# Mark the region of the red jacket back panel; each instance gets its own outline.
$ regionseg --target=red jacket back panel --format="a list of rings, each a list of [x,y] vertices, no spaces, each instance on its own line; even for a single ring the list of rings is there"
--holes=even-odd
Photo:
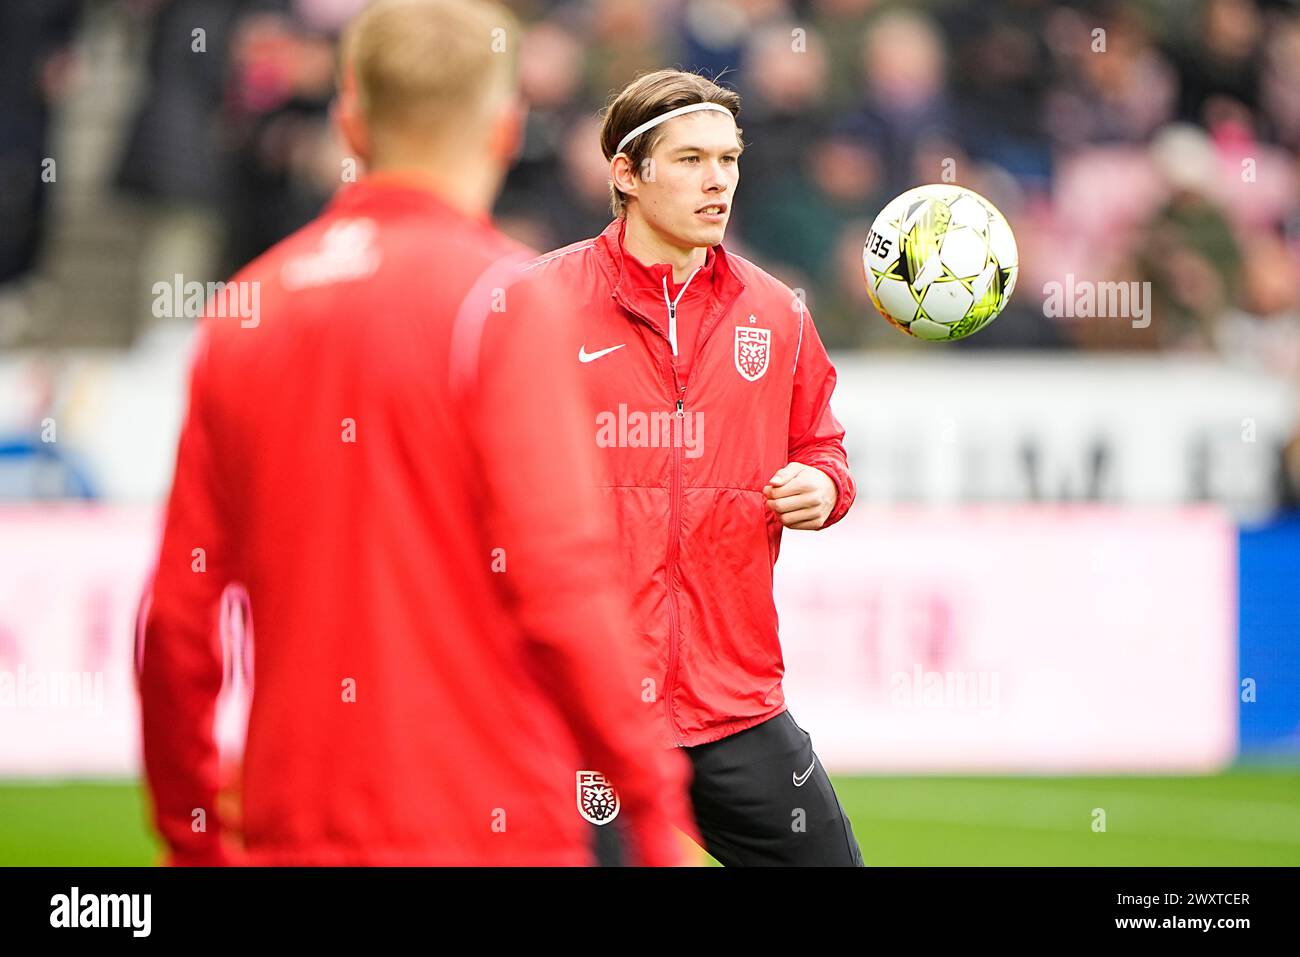
[[[243,771],[244,835],[250,861],[270,863],[588,864],[588,829],[575,808],[575,772],[600,769],[614,779],[633,830],[633,854],[651,862],[673,857],[670,816],[688,828],[681,757],[656,748],[634,676],[613,633],[627,622],[608,586],[606,541],[587,500],[592,443],[571,358],[547,321],[549,294],[511,280],[503,263],[527,252],[428,193],[392,183],[365,180],[341,193],[322,217],[251,264],[232,281],[260,285],[259,319],[205,317],[192,370],[191,393],[145,635],[141,676],[145,763],[160,828],[180,863],[223,860],[212,806],[218,777],[210,724],[222,670],[215,621],[218,596],[230,581],[247,586],[254,625],[254,687]],[[207,814],[207,830],[195,830],[196,808]]]

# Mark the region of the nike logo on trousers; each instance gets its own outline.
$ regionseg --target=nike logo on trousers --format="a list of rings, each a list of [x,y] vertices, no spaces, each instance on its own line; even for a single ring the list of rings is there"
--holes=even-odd
[[[803,774],[802,776],[796,772],[793,773],[793,782],[795,787],[802,787],[805,782],[806,783],[814,768],[816,763],[815,758],[813,762]]]

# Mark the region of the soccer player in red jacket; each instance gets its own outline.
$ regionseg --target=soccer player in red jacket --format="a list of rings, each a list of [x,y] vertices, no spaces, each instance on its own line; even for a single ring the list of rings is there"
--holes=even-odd
[[[804,302],[792,290],[721,244],[734,201],[741,144],[738,96],[698,75],[665,69],[638,78],[612,100],[599,139],[609,165],[614,221],[597,237],[539,257],[525,269],[578,294],[584,301],[571,324],[570,362],[580,367],[594,401],[601,491],[610,521],[619,532],[623,587],[634,607],[633,628],[643,650],[642,698],[654,705],[663,744],[683,748],[693,765],[691,799],[706,849],[724,864],[862,864],[852,829],[807,736],[787,712],[772,579],[783,529],[823,529],[842,518],[856,494],[842,442],[844,432],[829,407],[836,376]]]
[[[517,27],[506,9],[473,0],[380,1],[361,14],[345,36],[340,126],[372,174],[342,190],[322,216],[245,268],[230,284],[260,309],[226,319],[213,304],[201,327],[142,653],[140,677],[144,761],[158,827],[176,864],[302,864],[561,865],[592,863],[591,834],[576,808],[578,775],[600,771],[615,784],[637,864],[682,863],[681,827],[691,834],[685,761],[658,748],[626,646],[626,612],[607,583],[609,553],[587,483],[594,449],[573,361],[553,334],[560,291],[517,277],[514,265],[532,255],[495,232],[487,214],[518,139],[522,112],[512,88]],[[218,765],[212,722],[223,671],[216,622],[222,592],[234,582],[246,588],[253,624],[254,683],[242,772],[242,849],[233,848],[217,803]]]

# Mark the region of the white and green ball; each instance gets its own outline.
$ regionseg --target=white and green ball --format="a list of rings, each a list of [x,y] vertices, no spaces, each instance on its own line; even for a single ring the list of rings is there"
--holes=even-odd
[[[1018,251],[1009,223],[992,203],[969,189],[950,184],[929,184],[906,191],[888,204],[875,219],[863,249],[863,266],[868,292],[875,306],[888,321],[916,338],[933,341],[962,339],[989,324],[1003,309],[1013,293],[1018,271]]]

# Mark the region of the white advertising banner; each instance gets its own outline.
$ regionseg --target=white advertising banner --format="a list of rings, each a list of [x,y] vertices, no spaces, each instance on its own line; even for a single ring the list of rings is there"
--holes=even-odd
[[[136,612],[156,554],[159,512],[152,508],[113,508],[73,505],[0,508],[0,776],[117,776],[137,773],[139,762],[138,704],[132,661]]]
[[[1214,362],[1172,357],[974,355],[949,352],[932,356],[837,356],[838,384],[832,406],[846,429],[846,444],[861,500],[884,503],[1047,502],[1088,501],[1143,505],[1171,505],[1207,501],[1224,505],[1238,518],[1262,517],[1277,508],[1280,485],[1281,449],[1297,430],[1297,398],[1294,384]]]
[[[825,533],[787,532],[777,570],[777,593],[786,658],[786,694],[797,721],[812,733],[822,760],[834,772],[933,771],[1204,771],[1221,767],[1236,755],[1235,530],[1217,509],[1137,510],[1095,506],[991,506],[945,509],[863,507]],[[132,668],[136,607],[155,555],[158,514],[154,509],[36,507],[0,511],[0,776],[129,775],[139,771],[138,710]],[[237,728],[223,721],[222,737],[233,741]]]
[[[982,506],[957,509],[860,508],[825,533],[786,532],[776,582],[786,669],[785,690],[791,712],[810,734],[826,767],[837,772],[1204,772],[1222,768],[1236,755],[1238,722],[1234,528],[1216,507],[1140,511],[1103,506]]]
[[[1208,501],[1224,504],[1238,518],[1262,517],[1276,508],[1280,486],[1280,449],[1298,428],[1296,385],[1220,362],[1175,356],[982,354],[938,348],[905,354],[841,354],[834,356],[839,378],[833,408],[847,430],[846,442],[863,501],[944,504],[996,501],[1091,501],[1163,506]],[[43,356],[0,356],[0,434],[41,436],[46,415],[57,422],[58,444],[82,467],[96,492],[110,502],[154,503],[169,489],[182,412],[189,345],[186,331],[167,326],[129,354],[66,357],[55,367]],[[0,498],[40,494],[41,485],[18,466],[0,463]],[[58,397],[47,411],[41,404],[47,391]]]

